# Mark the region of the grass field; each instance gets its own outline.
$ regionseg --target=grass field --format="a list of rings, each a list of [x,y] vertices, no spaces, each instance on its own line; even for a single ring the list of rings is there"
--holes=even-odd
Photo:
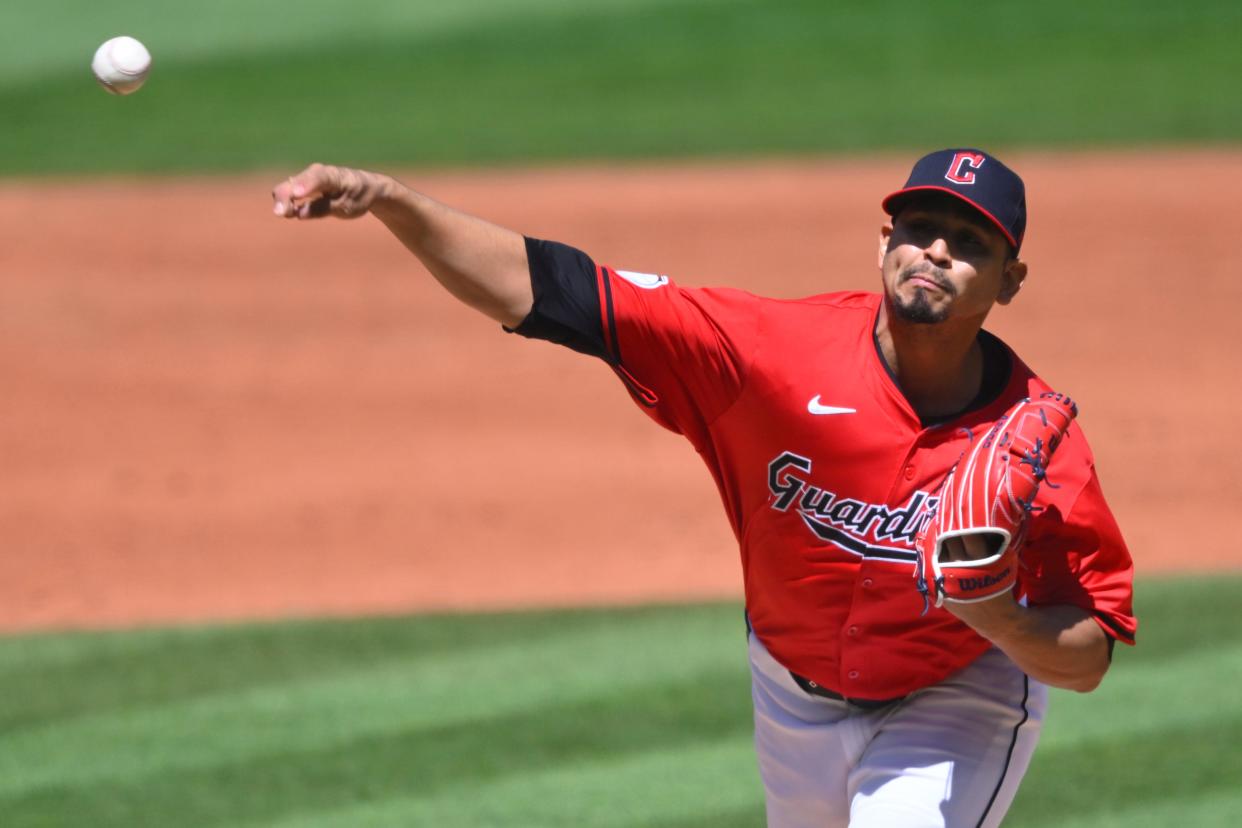
[[[5,826],[343,826],[398,825],[489,826],[754,826],[762,823],[761,793],[750,743],[750,703],[740,610],[734,604],[475,616],[441,616],[9,638],[0,643],[0,808]],[[1242,809],[1241,703],[1242,635],[1234,621],[1242,577],[1141,583],[1138,595],[1141,646],[1121,651],[1105,685],[1087,697],[1057,691],[1044,740],[1007,826],[1234,826]]]
[[[7,9],[0,53],[0,105],[7,121],[0,133],[0,175],[116,171],[190,171],[282,166],[321,158],[356,164],[449,164],[579,158],[810,153],[972,143],[990,147],[1238,141],[1242,136],[1242,98],[1234,90],[1242,71],[1242,5],[1224,0],[1112,3],[1000,0],[985,7],[969,2],[774,0],[463,0],[457,3],[306,0],[293,13],[286,4],[229,2],[170,6],[149,0],[62,0]],[[88,63],[96,44],[117,33],[134,33],[150,45],[157,64],[146,89],[121,101],[101,93],[89,78]]]

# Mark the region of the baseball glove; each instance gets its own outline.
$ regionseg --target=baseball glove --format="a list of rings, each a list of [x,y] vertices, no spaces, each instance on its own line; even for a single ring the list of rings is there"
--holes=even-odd
[[[1023,399],[1002,416],[983,438],[971,444],[944,480],[933,514],[917,538],[916,584],[925,601],[924,613],[932,605],[939,607],[945,602],[971,603],[992,599],[1013,589],[1016,581],[1027,516],[1034,508],[1033,503],[1041,484],[1056,488],[1046,477],[1047,465],[1078,410],[1070,397],[1047,391],[1037,399]]]

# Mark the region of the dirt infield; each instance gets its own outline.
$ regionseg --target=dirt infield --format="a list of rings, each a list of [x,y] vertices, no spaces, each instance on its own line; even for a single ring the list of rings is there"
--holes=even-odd
[[[0,183],[0,363],[6,395],[0,426],[0,630],[19,630],[281,616],[697,598],[739,593],[737,554],[712,483],[688,445],[648,423],[602,364],[541,343],[524,342],[452,302],[375,221],[296,226],[270,217],[268,189],[277,175],[223,180]],[[1237,272],[1242,216],[1231,204],[1242,173],[1242,151],[1014,157],[1030,186],[1029,282],[1012,307],[998,310],[989,324],[1052,383],[1079,398],[1105,486],[1143,574],[1184,568],[1242,567],[1215,514],[1239,504],[1242,456],[1227,438],[1238,408],[1241,281]],[[402,178],[442,199],[530,234],[571,242],[616,266],[667,273],[685,284],[730,284],[778,297],[874,286],[879,197],[901,184],[909,158],[748,165],[411,174]]]

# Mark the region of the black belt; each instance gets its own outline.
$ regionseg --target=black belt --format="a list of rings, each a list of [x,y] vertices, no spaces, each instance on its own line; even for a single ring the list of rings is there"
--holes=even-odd
[[[846,697],[824,687],[813,681],[798,675],[790,671],[790,675],[802,690],[808,694],[843,702],[858,708],[868,710],[878,710],[903,701],[905,696],[883,700],[863,699]]]

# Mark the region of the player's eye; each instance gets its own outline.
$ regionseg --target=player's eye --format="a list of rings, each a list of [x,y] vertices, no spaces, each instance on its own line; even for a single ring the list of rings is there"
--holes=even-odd
[[[969,251],[973,253],[982,252],[986,252],[988,248],[986,241],[979,235],[970,231],[961,231],[954,235],[954,242],[956,246],[963,250]]]
[[[933,234],[934,229],[930,221],[923,219],[914,219],[906,223],[907,232],[912,236],[916,238],[925,238]]]

